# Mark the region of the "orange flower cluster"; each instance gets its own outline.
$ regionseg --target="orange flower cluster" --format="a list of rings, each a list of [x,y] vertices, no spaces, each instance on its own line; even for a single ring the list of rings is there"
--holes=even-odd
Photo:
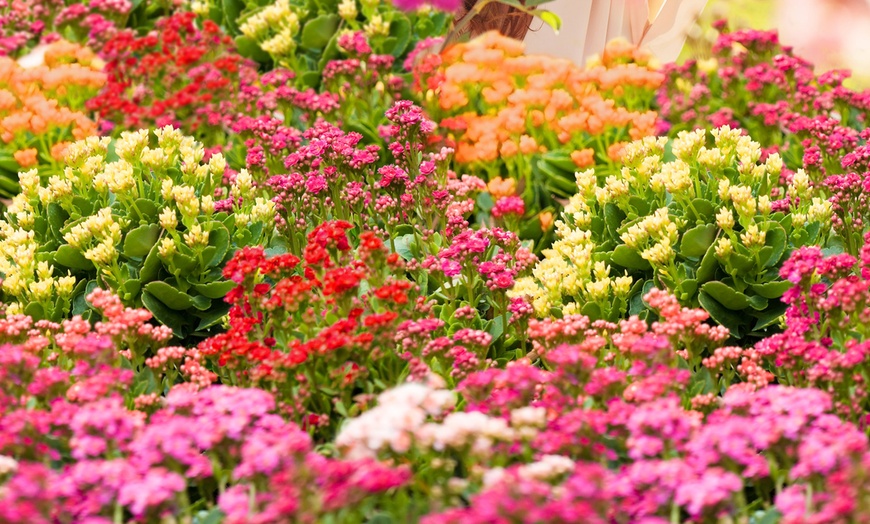
[[[4,149],[13,151],[12,155],[23,169],[38,165],[40,157],[57,161],[62,158],[67,141],[77,140],[97,134],[97,126],[83,111],[84,105],[106,82],[106,75],[101,72],[104,63],[88,49],[66,41],[57,41],[44,50],[43,65],[27,69],[10,58],[0,56],[0,140],[7,145]]]
[[[543,56],[525,55],[522,43],[493,32],[447,49],[441,57],[441,65],[431,78],[436,79],[437,89],[429,99],[438,103],[429,110],[441,117],[442,127],[453,132],[457,142],[456,160],[463,163],[486,162],[558,149],[567,151],[579,168],[595,164],[596,153],[617,159],[622,142],[655,134],[658,114],[649,110],[656,90],[665,77],[653,69],[648,55],[623,42],[611,43],[598,63],[584,70],[567,60]]]

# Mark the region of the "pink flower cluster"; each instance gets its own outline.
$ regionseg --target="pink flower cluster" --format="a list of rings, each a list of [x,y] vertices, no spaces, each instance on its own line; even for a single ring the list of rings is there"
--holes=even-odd
[[[870,249],[865,245],[862,249],[860,262],[848,254],[825,256],[818,247],[803,248],[793,253],[781,271],[782,276],[796,285],[782,297],[789,307],[786,313],[786,330],[756,343],[755,350],[779,381],[807,387],[815,387],[830,393],[840,414],[857,422],[863,422],[870,399],[866,381],[867,366],[870,344],[866,340],[866,326],[870,318]]]
[[[790,48],[780,44],[776,31],[746,30],[721,33],[713,48],[714,63],[691,60],[682,65],[670,64],[665,69],[668,79],[659,91],[658,98],[662,116],[671,123],[671,132],[699,127],[708,128],[725,125],[746,130],[752,137],[768,147],[767,152],[779,151],[785,158],[802,158],[804,167],[814,181],[820,182],[828,176],[849,171],[861,172],[862,165],[867,166],[866,137],[861,132],[864,127],[864,116],[870,106],[870,93],[850,90],[842,84],[850,75],[848,71],[833,71],[816,75],[811,64],[794,54]],[[677,88],[688,82],[689,89]],[[786,169],[783,176],[790,176]]]
[[[428,5],[441,10],[449,12],[455,11],[460,7],[461,3],[459,0],[396,0],[395,4],[398,8],[406,10],[413,10]]]
[[[407,101],[398,101],[385,113],[388,124],[381,132],[389,141],[387,148],[393,157],[391,162],[381,158],[381,147],[360,132],[348,131],[320,119],[301,133],[277,120],[266,117],[240,118],[233,128],[248,138],[247,168],[259,185],[277,205],[281,219],[280,225],[303,231],[315,220],[342,219],[366,229],[385,230],[394,245],[399,225],[414,227],[424,240],[443,227],[465,226],[465,218],[474,208],[473,194],[486,188],[476,177],[458,177],[447,169],[452,151],[445,148],[433,151],[429,146],[435,125],[422,114],[420,108]],[[291,251],[298,254],[302,246],[298,234],[290,234]]]
[[[455,451],[460,463],[435,459],[437,472],[419,470],[414,475],[445,486],[483,485],[467,507],[425,517],[427,523],[472,522],[665,522],[675,512],[697,521],[742,511],[747,492],[756,500],[766,501],[761,508],[782,513],[784,522],[826,522],[867,517],[858,502],[868,494],[854,484],[870,461],[870,446],[862,430],[833,414],[835,404],[830,395],[819,390],[778,386],[756,387],[731,386],[721,398],[702,403],[705,411],[686,409],[693,394],[702,399],[708,394],[695,390],[696,380],[683,368],[671,340],[685,342],[688,351],[712,352],[726,337],[706,324],[704,311],[680,308],[672,296],[654,291],[645,298],[661,316],[652,328],[635,317],[616,325],[579,316],[532,324],[530,333],[550,372],[523,360],[469,374],[456,389],[465,399],[465,409],[455,412],[451,392],[438,386],[408,385],[381,395],[378,407],[348,424],[337,441],[348,456],[382,457]],[[458,503],[454,495],[442,493],[446,505]]]
[[[68,445],[73,461],[54,468],[3,443],[2,453],[18,456],[13,473],[0,494],[0,520],[11,523],[46,522],[72,519],[77,522],[107,522],[118,511],[126,511],[136,519],[149,520],[185,507],[186,490],[198,487],[204,495],[217,488],[202,501],[222,509],[230,523],[272,522],[326,514],[354,504],[367,497],[401,485],[409,478],[406,470],[391,468],[369,460],[346,462],[326,458],[314,452],[309,435],[276,414],[274,397],[262,390],[215,386],[198,392],[182,388],[171,391],[153,415],[125,408],[122,398],[114,394],[78,405],[56,405],[35,440],[56,452]],[[14,421],[5,416],[2,434],[6,435]]]

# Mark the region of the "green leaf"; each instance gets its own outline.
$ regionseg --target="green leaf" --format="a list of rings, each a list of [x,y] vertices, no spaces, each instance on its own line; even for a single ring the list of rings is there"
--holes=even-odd
[[[36,215],[34,218],[33,230],[36,234],[36,238],[45,238],[48,232],[49,224],[45,217]]]
[[[168,307],[177,311],[182,311],[192,307],[193,301],[191,296],[162,281],[153,281],[144,286],[145,291],[152,295]]]
[[[846,243],[842,236],[837,235],[833,235],[829,237],[827,242],[822,250],[822,252],[826,257],[841,254],[846,252]]]
[[[629,303],[628,314],[633,316],[635,315],[639,315],[647,309],[647,305],[643,301],[641,293],[637,292],[630,295]],[[637,282],[642,284],[642,281],[638,281]]]
[[[159,212],[157,205],[152,200],[144,198],[139,198],[134,203],[132,210],[136,217],[135,222],[152,224],[158,220]]]
[[[160,300],[146,290],[142,294],[142,300],[143,304],[154,316],[157,321],[171,329],[176,337],[182,338],[186,335],[185,331],[185,316],[169,308]]]
[[[192,303],[193,307],[201,311],[207,311],[211,306],[211,300],[203,295],[196,295],[192,297]]]
[[[90,292],[85,292],[90,282],[93,282],[96,286],[96,281],[79,280],[73,289],[72,298],[72,307],[70,313],[72,315],[83,315],[89,307],[89,305],[86,300],[86,295]]]
[[[319,71],[306,71],[300,75],[299,80],[303,88],[313,88],[317,87],[320,82],[321,76]]]
[[[411,25],[409,19],[400,13],[396,13],[397,15],[390,21],[390,37],[394,38],[394,43],[391,48],[384,49],[387,53],[397,57],[401,56],[405,51],[410,43],[411,39]]]
[[[716,270],[719,266],[719,260],[715,253],[715,245],[711,245],[707,250],[699,266],[696,274],[696,278],[699,283],[704,283],[711,280],[715,277]]]
[[[784,253],[788,239],[784,228],[777,223],[773,222],[767,222],[771,226],[766,235],[765,245],[772,248],[773,252],[767,259],[763,267],[771,267],[778,264]]]
[[[736,252],[732,252],[729,256],[729,260],[733,267],[740,272],[746,273],[755,268],[755,261],[747,256]]]
[[[190,274],[198,267],[199,263],[196,259],[191,256],[179,252],[172,255],[172,264],[184,274]]]
[[[542,10],[540,11],[535,11],[535,13],[540,19],[551,27],[557,33],[560,31],[562,23],[561,18],[557,15],[550,11]]]
[[[714,219],[716,212],[715,206],[708,200],[701,198],[696,198],[692,200],[690,211],[693,210],[692,214],[696,216],[696,219],[702,222],[714,222]]]
[[[549,151],[541,156],[541,160],[556,167],[556,168],[571,174],[577,170],[577,166],[571,158],[567,151],[563,150],[557,150],[555,151]]]
[[[777,524],[782,519],[782,514],[775,508],[771,508],[765,511],[757,511],[749,518],[749,524]]]
[[[759,331],[776,324],[785,312],[788,306],[783,303],[778,303],[772,306],[771,306],[761,314],[757,315],[757,320],[755,326],[753,327],[753,331]]]
[[[730,331],[733,337],[738,338],[742,337],[743,317],[739,314],[725,307],[702,289],[699,295],[699,302],[703,309],[709,313],[712,319]]]
[[[718,302],[732,310],[738,311],[746,308],[750,306],[749,298],[743,293],[737,291],[730,286],[720,281],[710,281],[701,286],[702,290],[717,300]]]
[[[56,239],[62,239],[61,231],[69,218],[69,214],[59,205],[53,202],[48,205],[47,212],[49,228]]]
[[[4,174],[0,174],[0,195],[1,195],[7,198],[11,198],[20,193],[20,186],[17,181],[17,174],[13,175],[8,175]]]
[[[805,230],[807,234],[806,240],[806,244],[802,245],[811,245],[815,244],[818,238],[821,231],[821,222],[813,222],[806,226]],[[795,247],[801,247],[801,244],[795,244],[794,248]]]
[[[763,311],[769,306],[769,300],[759,295],[753,295],[749,297],[749,304],[752,309],[759,311]]]
[[[128,233],[124,242],[123,252],[127,257],[136,258],[141,258],[147,256],[157,241],[161,231],[161,227],[157,224],[150,224],[137,227]]]
[[[695,295],[698,291],[699,285],[698,281],[694,279],[684,279],[677,287],[677,291],[678,297],[682,302],[686,302],[691,300]]]
[[[540,189],[544,189],[560,197],[569,197],[577,192],[576,182],[574,176],[574,171],[565,171],[558,169],[555,165],[541,161],[537,161],[533,166],[533,174],[536,182],[538,178],[544,178],[544,184],[534,183],[526,187],[524,191],[524,198],[535,198]]]
[[[502,335],[504,331],[503,318],[502,316],[497,316],[492,320],[488,322],[486,330],[492,337],[493,341],[499,339]]]
[[[220,303],[213,303],[213,307],[209,310],[201,314],[196,314],[200,321],[196,328],[197,332],[206,330],[221,322],[221,321],[228,313],[230,306],[229,304],[218,302]]]
[[[197,284],[193,286],[193,289],[205,297],[212,299],[221,299],[236,286],[236,283],[232,281],[218,281],[205,284]]]
[[[9,171],[17,177],[18,172],[21,170],[21,166],[11,153],[5,150],[0,151],[0,168]]]
[[[697,226],[687,231],[683,236],[680,246],[680,254],[685,257],[700,257],[704,255],[715,240],[719,228],[714,224],[706,224]]]
[[[142,265],[139,274],[139,279],[143,282],[149,282],[156,279],[158,277],[159,271],[162,266],[162,261],[159,255],[159,247],[156,243],[150,250]]]
[[[89,216],[93,214],[95,201],[90,200],[81,196],[74,196],[72,200],[74,206],[80,212],[81,216]]]
[[[237,50],[243,56],[261,63],[267,63],[271,62],[271,58],[269,54],[262,50],[256,42],[247,36],[239,36],[234,39]]]
[[[599,304],[594,302],[587,302],[580,310],[581,314],[586,316],[593,321],[602,319],[603,314],[601,308]]]
[[[209,246],[214,247],[216,251],[211,259],[207,264],[208,267],[213,267],[219,265],[224,259],[229,248],[230,238],[229,231],[221,224],[217,222],[213,222],[213,228],[209,233]]]
[[[622,223],[626,217],[625,213],[615,204],[611,203],[607,203],[604,208],[604,212],[605,222],[608,232],[613,239],[620,239],[619,232],[618,232],[622,225]]]
[[[646,216],[650,214],[652,210],[651,206],[649,201],[641,197],[635,195],[629,198],[629,204],[634,210],[638,216]]]
[[[24,314],[29,316],[36,320],[41,320],[45,318],[45,312],[43,307],[41,303],[36,302],[32,302],[24,307]]]
[[[339,32],[336,32],[332,37],[322,52],[318,64],[318,69],[322,71],[329,62],[339,57],[340,52],[339,51],[337,41],[338,43]]]
[[[769,282],[762,284],[750,284],[750,288],[756,293],[761,296],[768,299],[778,299],[795,284],[785,280],[780,280],[778,281]]]
[[[339,15],[335,14],[323,14],[305,23],[301,35],[301,45],[309,49],[319,50],[325,47],[337,29],[341,19]]]
[[[232,34],[238,34],[240,31],[237,21],[242,11],[245,7],[245,3],[240,0],[222,0],[222,4],[225,24],[228,30]]]
[[[401,257],[407,261],[413,260],[414,256],[412,248],[415,239],[413,234],[407,234],[394,239],[395,250]]]
[[[137,279],[129,279],[124,281],[119,290],[122,295],[122,298],[126,301],[131,301],[137,297],[141,290],[141,282]]]
[[[650,270],[652,267],[649,262],[642,258],[638,252],[624,244],[619,244],[613,251],[611,255],[611,262],[627,269],[644,270]]]
[[[95,267],[92,262],[85,258],[81,251],[67,244],[64,244],[59,247],[56,252],[54,258],[57,263],[73,269],[93,271]]]

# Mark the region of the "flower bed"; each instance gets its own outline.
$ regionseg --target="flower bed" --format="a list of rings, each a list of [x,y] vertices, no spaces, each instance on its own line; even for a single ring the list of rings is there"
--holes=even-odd
[[[384,4],[367,0],[252,5],[226,0],[186,5],[100,2],[3,13],[5,54],[45,49],[43,66],[0,57],[0,189],[10,200],[0,222],[0,521],[12,523],[188,523],[367,522],[483,523],[862,522],[870,519],[867,326],[870,316],[865,95],[842,86],[843,73],[816,73],[768,32],[722,30],[712,58],[658,68],[646,52],[616,41],[585,68],[545,56],[524,56],[521,44],[493,33],[442,49],[452,2]],[[88,21],[58,40],[53,33],[83,17]]]

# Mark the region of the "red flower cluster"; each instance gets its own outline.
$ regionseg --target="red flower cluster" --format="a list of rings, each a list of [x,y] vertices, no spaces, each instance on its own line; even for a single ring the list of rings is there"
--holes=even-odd
[[[219,127],[227,117],[236,113],[240,79],[256,75],[255,67],[234,51],[231,38],[210,20],[205,20],[199,29],[195,15],[191,13],[178,13],[157,22],[155,31],[141,37],[130,31],[119,32],[107,42],[102,51],[107,60],[108,84],[101,94],[88,102],[88,108],[98,112],[101,117],[124,129],[172,125],[201,138],[207,136],[206,129]]]
[[[229,330],[199,344],[200,353],[220,366],[219,375],[223,380],[236,384],[269,386],[286,405],[285,409],[301,423],[328,426],[333,409],[342,411],[352,404],[359,393],[374,393],[397,382],[404,366],[395,350],[395,333],[398,323],[416,315],[416,288],[403,277],[404,263],[391,256],[381,239],[372,232],[363,232],[355,249],[347,233],[353,226],[343,221],[330,221],[319,225],[309,233],[303,261],[291,254],[268,257],[262,247],[248,247],[237,252],[224,268],[224,276],[239,285],[226,296],[231,305]],[[372,374],[379,380],[367,379]]]

